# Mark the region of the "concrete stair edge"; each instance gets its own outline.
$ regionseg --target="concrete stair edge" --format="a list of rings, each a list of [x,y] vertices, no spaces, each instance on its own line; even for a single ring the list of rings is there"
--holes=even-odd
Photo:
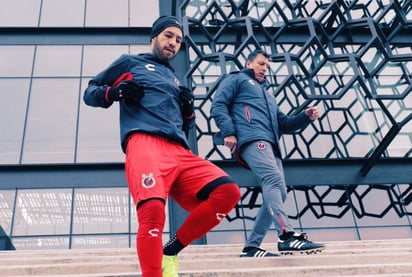
[[[276,273],[280,274],[284,277],[305,275],[306,276],[370,276],[389,277],[412,276],[412,239],[395,240],[348,241],[326,242],[326,249],[322,253],[310,255],[303,254],[266,258],[240,258],[239,255],[243,245],[238,244],[216,245],[192,245],[183,250],[179,256],[181,267],[179,277],[235,277],[251,276],[255,277],[266,276]],[[35,276],[42,277],[85,276],[126,277],[139,276],[140,269],[135,249],[129,248],[121,248],[119,249],[30,250],[0,251],[0,276]],[[277,247],[276,243],[263,244],[262,248],[275,252]]]
[[[412,238],[410,239],[397,239],[375,240],[360,240],[338,241],[331,241],[321,242],[327,246],[329,245],[333,245],[338,247],[343,246],[353,246],[372,247],[391,245],[398,245],[401,247],[409,247],[412,243]],[[63,253],[66,252],[81,252],[106,253],[107,251],[120,252],[135,252],[135,248],[88,248],[86,249],[50,249],[28,250],[20,250],[4,251],[0,251],[0,257],[2,254],[15,253],[17,252],[22,253],[33,253],[34,250],[36,253],[59,252]],[[214,249],[218,247],[222,249],[229,249],[233,248],[238,249],[243,247],[243,244],[210,244],[206,245],[191,245],[187,247],[184,251],[190,251],[191,249],[195,250],[200,249],[205,250],[210,249]],[[270,246],[276,246],[276,243],[263,243],[261,247]]]

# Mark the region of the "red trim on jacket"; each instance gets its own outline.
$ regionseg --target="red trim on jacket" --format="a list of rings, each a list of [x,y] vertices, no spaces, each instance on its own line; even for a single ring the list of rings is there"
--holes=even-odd
[[[123,74],[117,79],[116,79],[112,86],[113,87],[117,86],[121,81],[126,80],[133,80],[133,75],[129,72],[127,72]],[[108,97],[109,89],[110,91],[111,87],[106,88],[105,97],[106,102],[110,103],[112,102]]]
[[[194,111],[190,116],[184,116],[185,119],[192,119],[195,115]]]
[[[112,86],[117,86],[121,81],[126,80],[133,80],[133,75],[129,72],[127,72],[123,74],[117,79],[116,80],[113,84]]]
[[[111,103],[113,101],[109,101],[111,100],[108,98],[109,89],[110,91],[111,87],[107,87],[105,94],[105,100],[107,103]]]

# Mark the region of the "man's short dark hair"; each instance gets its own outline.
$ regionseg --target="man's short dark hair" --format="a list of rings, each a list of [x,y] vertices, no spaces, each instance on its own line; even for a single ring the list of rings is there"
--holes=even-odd
[[[256,56],[260,54],[264,56],[264,57],[269,59],[269,57],[270,57],[268,53],[261,49],[256,49],[247,56],[247,60],[245,61],[254,61],[256,57]]]

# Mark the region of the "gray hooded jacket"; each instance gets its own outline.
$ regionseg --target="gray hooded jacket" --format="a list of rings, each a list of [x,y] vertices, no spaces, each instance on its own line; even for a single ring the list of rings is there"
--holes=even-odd
[[[303,112],[293,116],[289,116],[283,113],[279,108],[273,95],[267,92],[268,85],[268,81],[258,82],[254,77],[253,69],[243,69],[240,71],[231,73],[222,81],[217,90],[214,97],[211,108],[211,115],[220,131],[215,137],[214,144],[223,144],[223,138],[232,135],[236,136],[238,141],[237,152],[238,157],[243,145],[253,141],[262,140],[272,143],[277,154],[280,154],[279,144],[279,140],[282,134],[291,133],[299,129],[306,127],[311,121],[307,115]]]

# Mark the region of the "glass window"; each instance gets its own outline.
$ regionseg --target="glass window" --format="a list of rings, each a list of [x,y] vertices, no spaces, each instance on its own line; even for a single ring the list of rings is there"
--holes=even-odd
[[[134,54],[145,53],[150,52],[150,45],[132,45],[130,48],[130,54]],[[149,44],[149,41],[148,42]]]
[[[84,46],[83,63],[83,76],[93,77],[105,69],[113,62],[122,55],[129,52],[129,46],[120,45],[122,46],[114,45],[105,45],[103,46]]]
[[[81,46],[63,46],[38,46],[36,53],[36,57],[33,75],[36,76],[73,76],[77,77],[80,76],[81,52]]]
[[[15,26],[38,26],[39,14],[41,0],[15,0],[11,1],[2,1],[2,7],[0,10],[0,26],[4,27]]]
[[[12,92],[12,106],[9,100],[5,101],[4,98],[0,103],[0,128],[1,132],[0,139],[0,164],[18,164],[20,160],[20,156],[26,111],[28,98],[28,94],[30,82],[30,79],[0,79],[0,86],[3,94],[4,93]]]
[[[135,205],[131,196],[129,192],[130,200],[130,231],[133,238],[133,234],[136,235],[138,228],[139,225],[138,225],[136,209],[136,205]],[[164,229],[168,231],[169,231],[168,220],[168,215],[166,215],[166,220]],[[166,205],[165,211],[168,212],[168,208]],[[167,203],[166,204],[167,206]]]
[[[87,27],[98,26],[129,26],[129,21],[128,4],[129,0],[115,0],[117,1],[109,0],[88,0],[86,8],[86,20],[85,24]],[[143,10],[147,11],[146,9]]]
[[[34,46],[14,46],[0,46],[0,77],[29,77],[31,76],[33,61],[34,50]]]
[[[87,106],[81,98],[78,137],[78,145],[77,149],[76,162],[124,162],[124,155],[121,148],[120,141],[119,112],[119,107],[117,103],[114,103],[109,109]],[[88,84],[84,81],[83,87],[82,92]]]
[[[61,0],[15,0],[7,2],[7,8],[0,9],[0,26],[6,27],[11,26],[19,26],[38,27],[55,26],[59,27],[70,26],[114,26],[125,27],[129,26],[150,27],[159,14],[159,1],[133,0],[73,0],[69,1]]]
[[[77,78],[71,79],[34,79],[32,84],[25,139],[24,137],[23,163],[73,163],[76,132],[78,104],[79,100],[79,81]]]
[[[76,162],[124,162],[124,155],[121,149],[120,142],[119,111],[119,107],[116,103],[107,109],[91,107],[86,105],[81,98],[78,135],[78,145],[76,158]],[[90,79],[109,66],[115,60],[123,54],[129,53],[129,46],[112,46],[84,46],[83,71],[83,76],[88,77],[82,81],[81,97],[82,97]],[[133,46],[134,53],[147,52],[147,46]]]
[[[129,194],[127,188],[116,188],[100,189],[79,189],[75,191],[75,199],[73,217],[73,234],[94,234],[98,233],[102,234],[119,233],[129,233]]]
[[[0,190],[0,226],[5,232],[8,236],[10,233],[11,224],[13,213],[15,195],[15,191],[6,191]]]
[[[68,234],[70,230],[71,200],[72,196],[71,189],[55,189],[51,190],[19,190],[16,201],[16,210],[14,216],[14,224],[12,233],[14,236],[31,235],[59,235]]]
[[[24,250],[57,249],[68,249],[69,247],[69,237],[67,236],[55,236],[51,237],[32,237],[14,238],[13,240],[13,244],[17,250]]]
[[[136,0],[130,0],[130,26],[145,27],[151,27],[154,21],[158,18],[159,14],[159,1]]]
[[[113,248],[119,248],[123,249],[129,247],[129,235],[95,235],[85,236],[74,236],[72,239],[72,249],[84,249]]]
[[[83,26],[84,18],[84,14],[85,0],[69,0],[71,1],[63,0],[42,0],[42,11],[40,21],[40,27],[51,26]]]

